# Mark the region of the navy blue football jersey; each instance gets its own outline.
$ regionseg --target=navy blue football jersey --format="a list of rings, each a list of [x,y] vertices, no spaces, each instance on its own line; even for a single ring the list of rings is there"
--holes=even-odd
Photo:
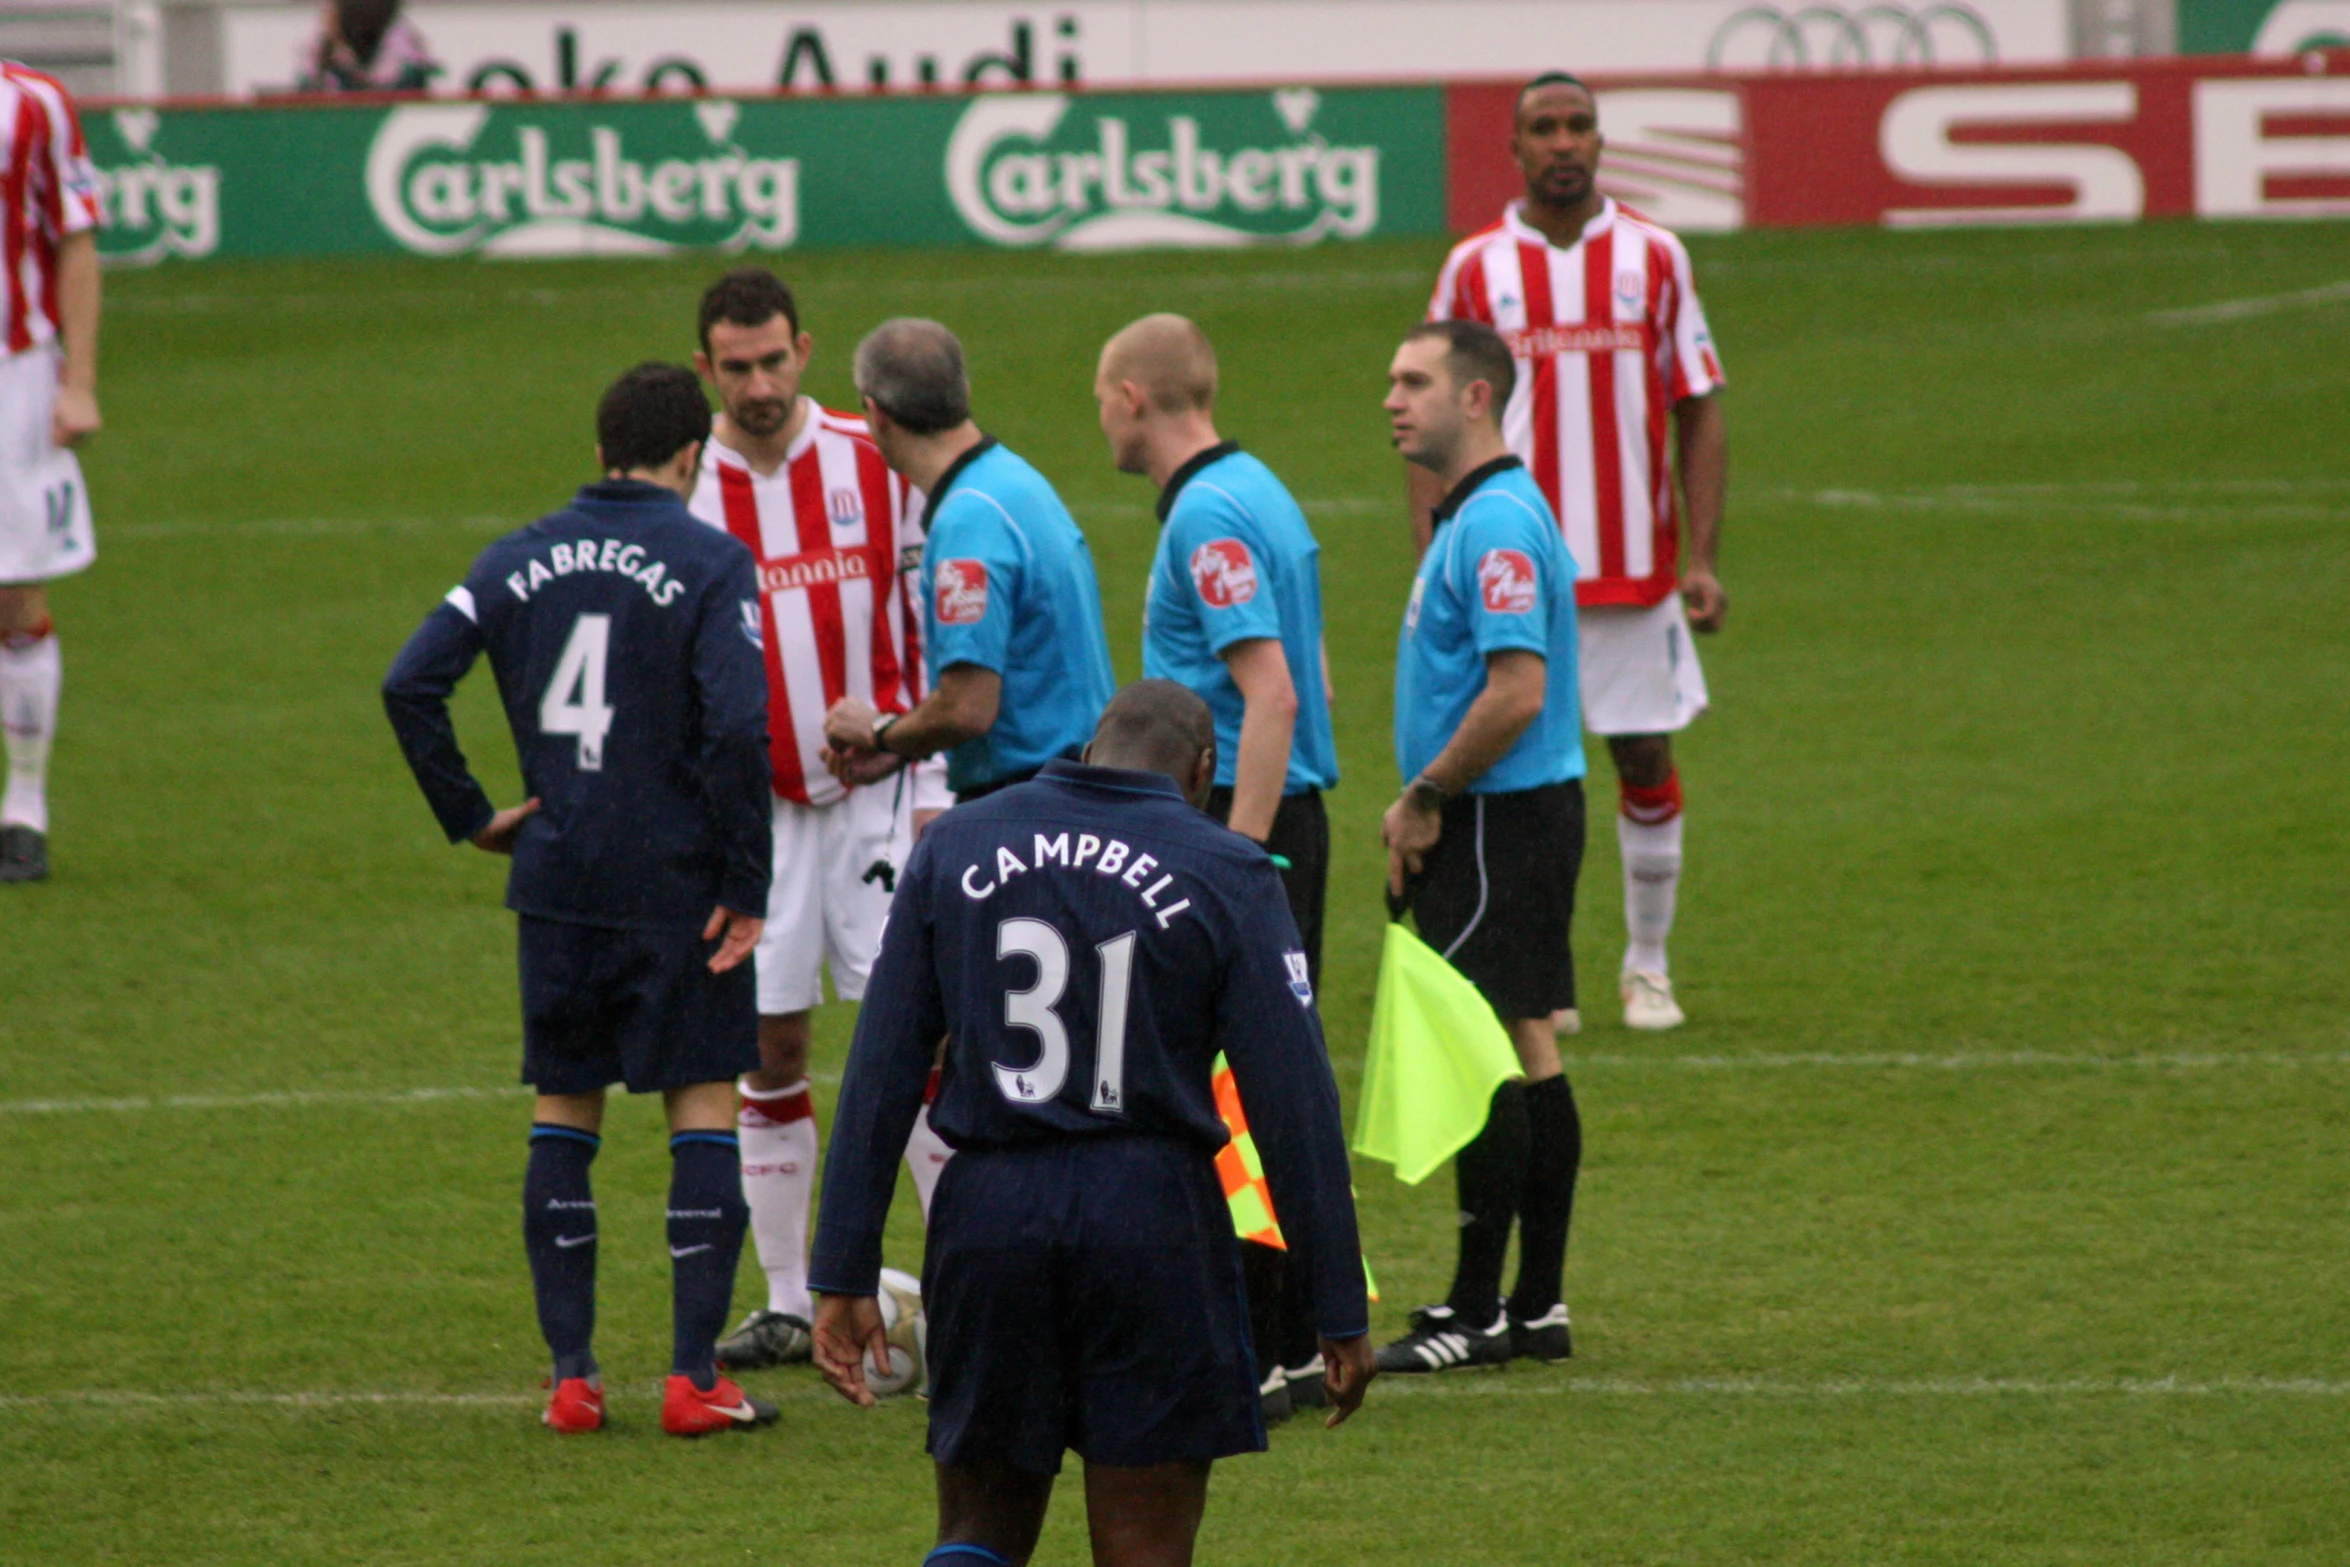
[[[716,906],[763,915],[773,865],[766,677],[754,561],[742,543],[697,521],[674,492],[645,482],[618,480],[586,485],[570,507],[494,542],[400,651],[382,689],[387,712],[418,781],[452,844],[482,831],[495,811],[459,749],[446,702],[481,653],[487,651],[514,738],[527,795],[544,803],[520,828],[508,890],[508,907],[541,918],[620,928],[701,927]]]
[[[954,809],[929,827],[909,859],[870,979],[834,1118],[811,1276],[818,1290],[871,1293],[898,1153],[914,1123],[940,1037],[951,1036],[931,1126],[965,1153],[1048,1141],[1146,1135],[1187,1142],[1208,1158],[1229,1139],[1212,1095],[1211,1064],[1221,1050],[1233,1069],[1289,1247],[1307,1261],[1321,1331],[1338,1339],[1368,1330],[1367,1305],[1338,1102],[1301,946],[1278,875],[1266,851],[1193,809],[1166,776],[1050,761],[1037,779]]]

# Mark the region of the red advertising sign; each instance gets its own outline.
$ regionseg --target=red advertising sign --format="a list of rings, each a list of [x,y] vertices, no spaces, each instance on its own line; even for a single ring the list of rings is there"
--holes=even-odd
[[[1607,144],[1602,185],[1662,223],[1687,230],[1850,224],[1917,227],[1991,223],[2121,221],[2160,216],[2239,217],[2350,216],[2350,55],[2339,51],[2273,62],[2243,58],[2098,62],[2048,68],[1839,73],[1595,82]],[[1488,224],[1522,186],[1508,147],[1514,86],[1472,83],[1448,89],[1449,219],[1459,232]]]

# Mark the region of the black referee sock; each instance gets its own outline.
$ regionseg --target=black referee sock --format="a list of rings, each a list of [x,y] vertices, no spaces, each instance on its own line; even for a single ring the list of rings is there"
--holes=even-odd
[[[590,1349],[594,1325],[597,1246],[597,1216],[588,1173],[601,1144],[598,1135],[575,1128],[539,1122],[532,1127],[524,1194],[524,1235],[542,1332],[554,1356],[554,1376],[558,1381],[595,1375],[597,1367]]]
[[[1526,1185],[1529,1145],[1526,1084],[1513,1078],[1495,1091],[1485,1129],[1455,1157],[1461,1224],[1456,1272],[1447,1303],[1464,1325],[1482,1329],[1493,1322],[1501,1293],[1501,1282],[1511,1229]]]
[[[687,1131],[671,1136],[673,1171],[667,1210],[667,1237],[673,1264],[673,1374],[689,1375],[704,1392],[715,1385],[715,1346],[731,1303],[738,1260],[748,1222],[748,1208],[742,1193],[739,1142],[733,1132]]]
[[[1536,1320],[1562,1301],[1563,1274],[1574,1195],[1582,1149],[1582,1131],[1578,1108],[1568,1080],[1563,1074],[1528,1086],[1526,1097],[1530,1136],[1526,1180],[1521,1201],[1520,1262],[1517,1286],[1508,1303],[1511,1314],[1521,1320]]]

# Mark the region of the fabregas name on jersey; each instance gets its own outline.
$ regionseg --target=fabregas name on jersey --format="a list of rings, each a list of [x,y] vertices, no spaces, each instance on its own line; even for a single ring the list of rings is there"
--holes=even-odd
[[[643,545],[617,538],[586,539],[573,544],[555,543],[548,546],[543,560],[535,556],[503,579],[517,600],[527,602],[534,590],[560,577],[583,571],[616,572],[641,584],[657,605],[667,609],[684,593],[685,583],[674,578],[666,561],[649,560]]]

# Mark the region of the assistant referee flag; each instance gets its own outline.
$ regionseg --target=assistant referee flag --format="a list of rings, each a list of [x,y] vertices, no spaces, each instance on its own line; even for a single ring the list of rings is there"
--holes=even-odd
[[[1386,929],[1353,1151],[1394,1164],[1398,1178],[1413,1185],[1425,1179],[1483,1130],[1495,1088],[1522,1070],[1509,1036],[1476,986],[1402,924],[1391,922]]]

